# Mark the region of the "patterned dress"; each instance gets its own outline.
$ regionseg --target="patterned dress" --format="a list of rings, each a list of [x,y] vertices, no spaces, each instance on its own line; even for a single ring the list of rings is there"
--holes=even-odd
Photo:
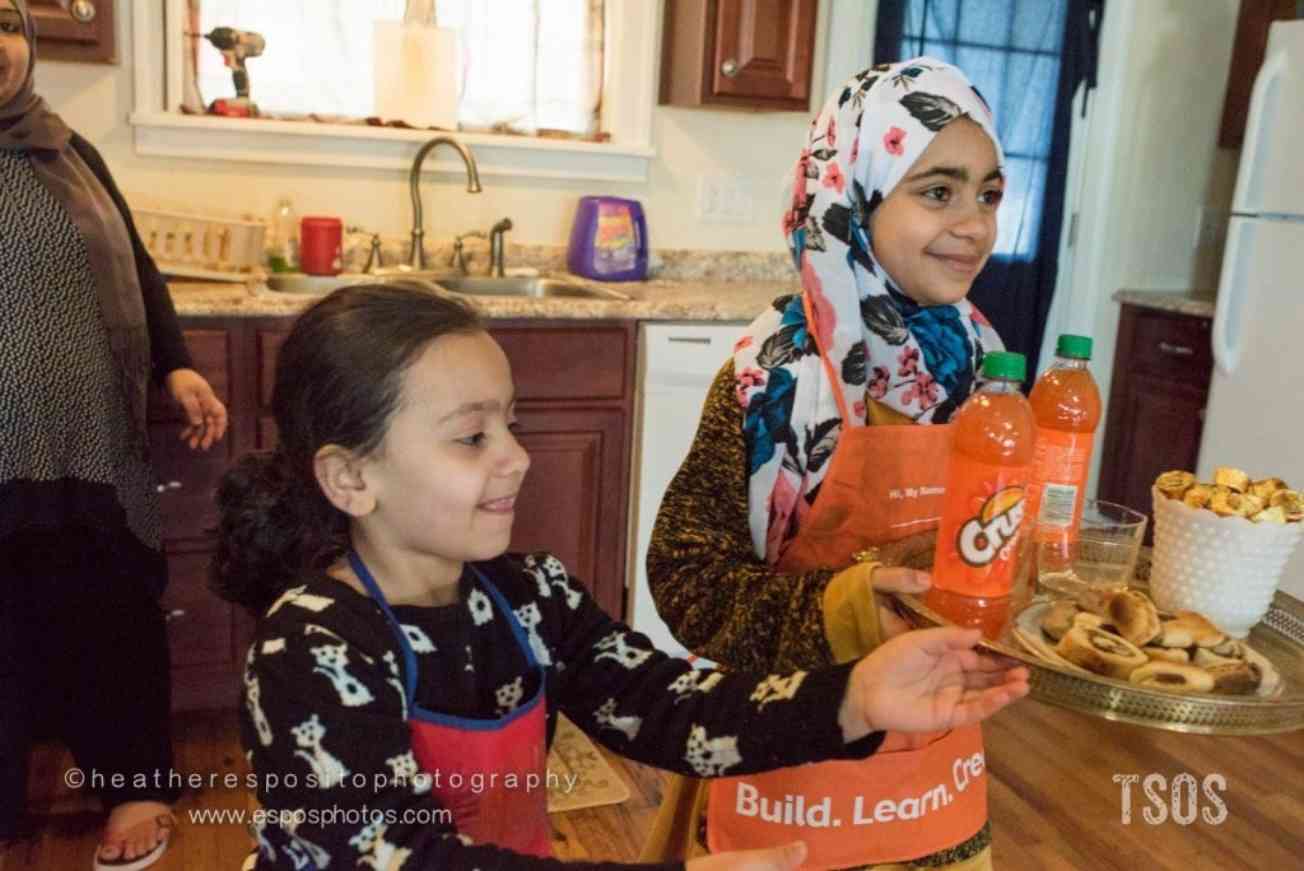
[[[5,314],[4,338],[0,339],[0,418],[5,436],[0,441],[0,493],[6,498],[0,537],[21,526],[85,522],[93,526],[101,525],[100,512],[114,507],[134,536],[151,549],[159,546],[160,528],[154,476],[143,452],[129,450],[133,436],[106,330],[101,320],[85,243],[65,210],[38,180],[27,155],[0,149],[0,228],[4,228],[4,255],[0,257],[0,308]]]
[[[258,828],[258,869],[305,867],[411,869],[560,867],[561,863],[518,855],[459,836],[417,774],[406,718],[412,702],[441,713],[480,718],[503,716],[534,695],[539,681],[479,581],[467,570],[461,578],[458,604],[444,607],[397,606],[393,609],[418,659],[417,699],[404,698],[401,651],[377,603],[330,577],[312,577],[287,592],[263,617],[246,667],[242,730],[268,821]],[[851,666],[762,677],[698,669],[654,650],[646,637],[609,618],[553,556],[538,554],[522,559],[509,556],[477,565],[508,601],[546,675],[549,741],[560,710],[599,743],[639,762],[701,777],[741,774],[829,758],[863,758],[878,748],[881,732],[845,745],[836,718]],[[337,810],[365,806],[377,816],[365,824]],[[269,774],[297,784],[270,786]]]

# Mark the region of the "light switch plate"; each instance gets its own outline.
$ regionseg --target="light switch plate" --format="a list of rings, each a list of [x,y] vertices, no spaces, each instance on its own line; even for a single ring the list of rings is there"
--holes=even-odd
[[[703,223],[738,225],[744,225],[754,222],[754,201],[751,182],[743,176],[734,174],[699,175],[698,196],[698,217]]]

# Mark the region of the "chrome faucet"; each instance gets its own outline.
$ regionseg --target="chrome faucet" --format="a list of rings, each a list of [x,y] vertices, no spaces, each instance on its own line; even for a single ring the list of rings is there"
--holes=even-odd
[[[410,188],[413,216],[413,227],[411,233],[411,251],[408,264],[414,269],[424,269],[426,264],[423,246],[423,213],[419,187],[419,182],[423,163],[427,155],[437,146],[443,144],[453,147],[462,158],[467,172],[467,192],[478,193],[482,191],[478,175],[478,170],[474,156],[465,145],[448,136],[437,136],[421,146],[414,158],[410,173]]]
[[[504,218],[494,224],[490,231],[490,253],[491,267],[490,274],[497,277],[504,277],[504,265],[505,233],[513,228],[513,224],[510,218]]]

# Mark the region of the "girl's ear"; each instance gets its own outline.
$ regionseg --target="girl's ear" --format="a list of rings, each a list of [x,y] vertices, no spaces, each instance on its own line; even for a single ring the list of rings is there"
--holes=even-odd
[[[314,458],[314,474],[325,496],[336,508],[353,517],[362,517],[371,513],[376,507],[376,496],[368,486],[362,472],[362,459],[346,448],[333,443],[319,449]]]

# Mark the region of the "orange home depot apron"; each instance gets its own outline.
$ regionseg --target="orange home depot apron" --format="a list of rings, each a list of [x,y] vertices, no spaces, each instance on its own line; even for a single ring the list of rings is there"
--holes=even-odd
[[[814,869],[844,868],[917,859],[959,844],[976,834],[987,820],[987,787],[981,731],[977,725],[945,732],[920,734],[889,732],[879,751],[868,759],[804,765],[763,774],[712,780],[707,809],[707,840],[712,853],[806,841],[809,851],[804,867]],[[786,573],[851,565],[854,552],[936,527],[941,513],[950,433],[950,425],[849,426],[844,398],[838,396],[844,427],[816,502],[777,567]]]

